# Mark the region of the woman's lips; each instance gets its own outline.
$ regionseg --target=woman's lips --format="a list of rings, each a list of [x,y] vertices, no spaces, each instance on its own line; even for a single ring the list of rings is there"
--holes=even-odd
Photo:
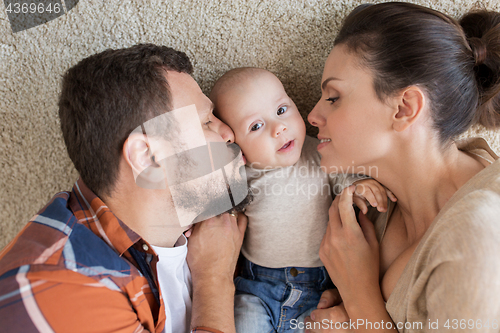
[[[290,140],[281,147],[278,151],[281,152],[288,152],[292,150],[294,146],[294,140]]]
[[[321,139],[319,145],[318,143],[317,149],[318,151],[327,145],[331,142],[331,139]]]

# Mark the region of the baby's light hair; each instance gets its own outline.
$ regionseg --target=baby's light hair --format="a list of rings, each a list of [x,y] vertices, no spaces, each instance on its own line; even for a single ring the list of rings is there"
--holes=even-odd
[[[274,76],[274,74],[269,71],[265,69],[254,67],[238,67],[240,68],[235,68],[228,71],[217,80],[214,85],[209,96],[209,97],[214,104],[215,105],[214,114],[222,120],[224,121],[223,116],[218,112],[217,107],[217,100],[219,95],[232,89],[238,88],[242,88],[247,81],[256,77],[263,74],[270,74]]]

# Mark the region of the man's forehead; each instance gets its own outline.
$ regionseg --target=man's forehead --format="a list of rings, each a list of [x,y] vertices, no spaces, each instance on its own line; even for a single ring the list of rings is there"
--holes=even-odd
[[[177,125],[179,135],[176,141],[178,141],[177,150],[175,153],[179,153],[184,150],[192,149],[201,146],[206,145],[206,142],[202,127],[201,127],[199,110],[197,109],[196,105],[193,104],[168,112],[167,116],[172,118],[172,119]]]
[[[193,78],[189,74],[175,71],[167,70],[165,74],[171,93],[173,109],[179,109],[190,105],[195,104],[199,114],[210,112],[213,108],[212,102],[204,94],[199,86]]]

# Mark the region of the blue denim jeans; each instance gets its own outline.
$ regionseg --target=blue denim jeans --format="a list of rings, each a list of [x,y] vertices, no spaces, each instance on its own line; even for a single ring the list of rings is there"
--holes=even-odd
[[[298,328],[300,322],[316,308],[323,291],[334,287],[324,267],[308,268],[296,267],[268,268],[257,265],[244,258],[242,275],[235,279],[236,292],[235,301],[235,320],[237,333],[265,333],[302,332]]]

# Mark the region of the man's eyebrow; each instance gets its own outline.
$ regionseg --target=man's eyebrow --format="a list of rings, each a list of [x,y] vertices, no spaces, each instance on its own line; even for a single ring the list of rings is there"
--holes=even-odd
[[[200,117],[203,117],[208,116],[208,115],[213,113],[214,109],[215,106],[213,102],[210,102],[210,104],[207,103],[207,106],[209,107],[204,107],[204,109],[200,115]]]
[[[339,78],[331,77],[329,78],[328,78],[324,81],[323,82],[321,86],[322,90],[325,90],[326,86],[328,83],[329,82],[333,80],[340,80]]]
[[[215,111],[215,104],[212,102],[210,102],[209,107],[206,112],[206,113],[211,114]]]

